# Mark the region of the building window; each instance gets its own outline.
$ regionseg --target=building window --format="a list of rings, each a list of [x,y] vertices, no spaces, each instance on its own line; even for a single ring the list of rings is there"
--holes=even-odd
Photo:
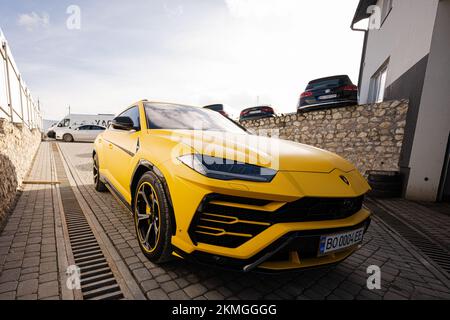
[[[384,65],[383,67],[372,76],[370,86],[369,99],[371,103],[379,103],[384,101],[384,95],[386,86],[387,70],[388,65]]]

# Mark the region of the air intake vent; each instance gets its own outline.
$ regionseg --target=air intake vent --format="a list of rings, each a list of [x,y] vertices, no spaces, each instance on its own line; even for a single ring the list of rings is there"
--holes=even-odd
[[[220,195],[212,194],[205,197],[198,209],[189,229],[189,233],[194,243],[204,243],[232,248],[236,248],[274,224],[285,222],[300,222],[345,219],[362,209],[363,196],[355,198],[316,198],[306,197],[286,204],[273,212],[243,208],[247,203],[255,206],[257,202],[260,206],[267,205],[270,201]],[[233,206],[221,204],[217,201],[225,201]]]

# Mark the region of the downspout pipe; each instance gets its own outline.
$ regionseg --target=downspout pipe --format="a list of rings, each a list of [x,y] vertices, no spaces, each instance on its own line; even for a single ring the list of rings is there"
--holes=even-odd
[[[364,66],[365,59],[366,55],[367,43],[368,33],[368,29],[363,29],[355,28],[354,25],[354,21],[350,26],[351,30],[353,31],[364,32],[364,36],[362,52],[361,57],[359,72],[358,81],[358,103],[359,101],[359,95],[361,87],[362,77]]]

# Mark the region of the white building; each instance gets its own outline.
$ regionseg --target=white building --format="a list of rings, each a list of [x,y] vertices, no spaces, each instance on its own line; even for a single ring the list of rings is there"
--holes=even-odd
[[[450,200],[450,170],[449,166],[450,152],[450,0],[360,0],[352,24],[352,29],[362,31],[354,25],[369,17],[368,28],[364,30],[365,36],[359,81],[360,99],[361,104],[394,99],[409,99],[410,103],[401,158],[399,164],[405,179],[405,197],[411,199],[433,201]]]

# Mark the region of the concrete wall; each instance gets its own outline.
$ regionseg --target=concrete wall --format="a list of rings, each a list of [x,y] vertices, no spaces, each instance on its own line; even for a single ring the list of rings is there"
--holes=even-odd
[[[404,130],[408,108],[408,101],[393,101],[376,104],[353,106],[283,116],[242,122],[245,127],[254,131],[273,129],[278,130],[280,138],[299,142],[325,149],[338,154],[350,161],[364,174],[368,170],[399,170],[399,160],[404,134]]]
[[[450,43],[449,39],[450,31],[450,0],[440,1],[437,14],[425,78],[419,112],[416,127],[410,162],[411,171],[406,196],[412,199],[435,201],[440,183],[450,129]]]
[[[0,225],[6,211],[13,201],[15,197],[17,188],[19,188],[29,169],[41,139],[41,132],[37,129],[30,130],[26,126],[13,124],[6,120],[0,118]]]
[[[437,7],[439,0],[395,0],[391,11],[379,30],[370,30],[368,34],[366,56],[363,71],[360,93],[360,104],[368,103],[368,98],[370,79],[388,58],[390,59],[387,75],[387,80],[386,85],[389,86],[429,53]]]

